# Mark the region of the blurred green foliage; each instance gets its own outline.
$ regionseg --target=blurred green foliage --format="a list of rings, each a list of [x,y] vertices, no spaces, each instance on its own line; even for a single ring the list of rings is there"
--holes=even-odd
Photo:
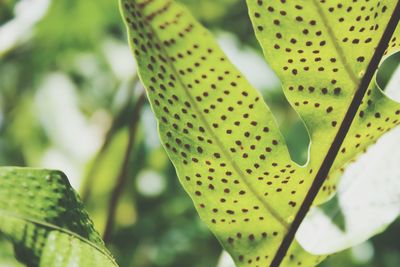
[[[116,2],[107,0],[88,1],[68,0],[49,1],[49,8],[39,22],[31,25],[30,34],[22,33],[14,32],[20,41],[6,51],[0,51],[0,164],[26,166],[68,168],[63,170],[75,181],[74,185],[81,191],[89,211],[99,231],[104,230],[110,196],[123,161],[125,149],[128,143],[130,121],[136,100],[141,89],[136,80],[134,69],[126,74],[125,62],[132,61],[125,38],[125,32]],[[217,241],[199,219],[189,198],[184,192],[177,179],[173,168],[159,143],[154,120],[146,103],[143,109],[137,136],[133,149],[127,181],[117,209],[116,221],[109,247],[121,266],[149,267],[175,267],[179,266],[208,267],[216,266],[222,249]],[[239,47],[252,49],[261,56],[260,50],[255,40],[244,1],[234,0],[181,0],[189,7],[197,18],[216,33],[231,31],[239,41]],[[326,267],[346,266],[387,267],[400,266],[400,245],[396,237],[400,231],[400,224],[396,223],[385,233],[375,238],[357,253],[351,250],[333,256],[320,266]],[[259,88],[276,116],[291,150],[292,157],[299,162],[306,162],[308,138],[303,126],[289,106],[279,87],[271,89]],[[14,19],[14,6],[27,1],[0,0],[0,30]],[[70,92],[76,100],[73,110],[78,115],[73,117],[61,108],[50,104],[52,99],[47,92],[54,92],[55,97],[70,99],[64,92]],[[18,266],[12,258],[12,250],[9,244],[0,239],[0,266]],[[83,128],[70,126],[69,122],[77,118],[82,121]],[[76,132],[72,141],[57,136]],[[48,83],[49,77],[54,77],[55,73],[60,84]],[[96,133],[93,138],[83,138],[87,131]],[[59,163],[52,161],[56,155],[63,155]],[[372,249],[373,256],[368,258],[368,248]],[[91,139],[95,143],[83,150]]]

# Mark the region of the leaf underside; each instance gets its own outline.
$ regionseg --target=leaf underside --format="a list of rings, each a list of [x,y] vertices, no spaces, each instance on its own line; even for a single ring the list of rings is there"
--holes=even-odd
[[[18,259],[29,266],[117,266],[109,253],[104,246],[103,242],[94,227],[76,194],[73,190],[64,174],[58,171],[11,167],[1,167],[0,172],[0,233],[13,242]]]
[[[249,12],[257,35],[267,60],[281,79],[286,96],[307,126],[312,142],[308,164],[299,166],[291,160],[286,145],[272,114],[257,90],[253,88],[229,61],[208,32],[180,5],[172,1],[158,0],[121,0],[121,11],[128,29],[129,41],[138,64],[140,76],[159,124],[160,137],[184,187],[192,198],[201,217],[232,256],[238,266],[268,266],[287,232],[334,138],[395,6],[394,1],[328,1],[276,1],[248,0]],[[336,179],[342,168],[386,132],[399,124],[400,104],[388,99],[372,80],[370,87],[325,184],[318,197],[318,204],[327,201],[335,191]],[[325,257],[309,256],[295,241],[281,266],[314,266]],[[398,47],[397,41],[392,39],[393,47]]]
[[[363,76],[396,5],[396,1],[357,1],[353,2],[337,1],[320,1],[314,0],[303,3],[284,4],[280,1],[252,1],[248,0],[249,13],[259,40],[267,60],[283,82],[283,89],[289,101],[305,122],[312,142],[308,167],[318,169],[333,139]],[[385,132],[397,125],[399,104],[386,97],[373,80],[359,110],[359,115],[355,120],[343,144],[332,170],[338,170],[373,143]],[[320,203],[326,200],[325,195],[330,195],[335,189],[336,180],[328,178],[319,198]],[[396,41],[396,33],[393,37],[387,54],[392,54],[399,45]]]

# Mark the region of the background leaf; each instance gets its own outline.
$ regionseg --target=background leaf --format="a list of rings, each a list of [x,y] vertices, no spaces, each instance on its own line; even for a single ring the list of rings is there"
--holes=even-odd
[[[0,192],[0,232],[14,243],[17,257],[24,263],[31,266],[117,266],[101,240],[98,234],[94,229],[92,223],[66,178],[61,172],[44,170],[9,167],[1,167],[0,172],[0,179],[1,183]]]

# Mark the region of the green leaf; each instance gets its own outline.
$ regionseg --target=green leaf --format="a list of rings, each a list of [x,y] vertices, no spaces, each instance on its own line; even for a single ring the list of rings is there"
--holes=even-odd
[[[318,254],[334,253],[360,244],[375,235],[381,233],[394,222],[400,213],[400,201],[398,197],[400,192],[398,160],[400,156],[400,128],[398,127],[381,138],[354,162],[347,167],[338,186],[337,195],[325,204],[311,211],[303,222],[297,234],[297,239],[304,248],[313,253]],[[400,66],[385,90],[389,94],[396,100],[400,100],[400,93],[398,86],[400,79]],[[325,212],[324,207],[330,207]]]
[[[112,257],[105,247],[99,235],[95,230],[81,203],[64,174],[58,171],[11,167],[1,167],[0,172],[0,232],[13,242],[18,259],[29,266],[117,266]]]
[[[382,59],[384,60],[388,57],[399,51],[400,51],[400,25],[398,25],[390,41],[387,49],[385,53],[385,57]]]
[[[340,1],[313,1],[297,3],[284,3],[277,1],[248,1],[249,11],[256,33],[267,60],[280,78],[282,82],[284,91],[289,101],[304,121],[309,132],[311,140],[309,168],[318,169],[326,154],[355,93],[392,14],[397,1],[389,0],[365,3],[363,1],[351,2],[345,4]],[[359,114],[354,121],[331,171],[331,177],[337,178],[341,176],[337,172],[386,132],[398,124],[398,117],[399,104],[386,97],[382,91],[376,87],[374,78],[359,110]],[[326,201],[335,190],[337,180],[328,178],[319,197],[319,203]],[[391,49],[388,53],[390,54],[395,51]]]
[[[364,9],[359,2],[352,2],[354,12],[346,12],[347,6],[338,8],[342,12],[329,12],[326,2],[306,1],[300,5],[283,1],[248,1],[251,16],[267,59],[281,79],[286,95],[306,124],[312,141],[308,164],[301,167],[291,160],[285,142],[271,113],[259,94],[232,65],[220,49],[210,34],[180,5],[172,1],[150,0],[146,1],[120,0],[122,13],[128,29],[129,41],[138,64],[140,77],[146,89],[154,112],[158,120],[161,140],[175,166],[181,182],[191,196],[200,215],[231,255],[238,266],[269,266],[290,228],[338,131],[373,54],[392,15],[395,3],[388,1],[383,1],[371,11],[370,2]],[[345,164],[354,158],[381,135],[399,123],[400,105],[388,98],[372,83],[364,102],[360,107],[360,115],[353,124],[318,199],[319,203],[326,202],[335,190],[336,180]],[[295,241],[284,261],[283,266],[314,266],[325,257],[310,257]],[[364,25],[375,24],[361,31],[362,26],[357,24],[351,39],[340,44],[338,40],[346,39],[347,21],[358,20],[356,10],[361,10]],[[343,26],[332,28],[342,16],[346,18]]]

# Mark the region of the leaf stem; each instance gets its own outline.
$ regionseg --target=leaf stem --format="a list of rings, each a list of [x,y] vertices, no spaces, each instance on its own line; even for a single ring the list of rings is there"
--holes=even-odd
[[[81,192],[81,196],[82,202],[86,204],[89,200],[91,196],[92,190],[93,185],[95,181],[95,177],[97,172],[111,142],[120,125],[120,120],[125,114],[131,103],[132,94],[134,90],[135,86],[138,82],[138,74],[136,73],[130,80],[128,85],[130,89],[129,88],[129,93],[128,100],[121,109],[118,113],[113,119],[110,129],[107,132],[102,145],[100,149],[97,153],[88,171],[83,184]]]
[[[110,198],[110,201],[107,214],[107,218],[106,225],[103,236],[103,239],[106,244],[110,241],[110,239],[113,228],[117,206],[119,200],[124,188],[126,181],[128,177],[129,167],[132,151],[135,143],[137,130],[143,105],[145,102],[145,93],[146,92],[142,91],[139,96],[134,109],[131,122],[129,126],[129,137],[128,144],[125,151],[125,155],[116,183]]]
[[[390,20],[377,47],[358,88],[335,138],[325,157],[307,194],[289,229],[280,246],[270,266],[273,267],[279,267],[287,253],[295,237],[295,235],[303,220],[311,207],[314,200],[328,175],[331,168],[346,136],[357,113],[359,107],[368,89],[369,84],[373,78],[374,74],[377,69],[389,42],[400,20],[400,1],[398,1]]]

